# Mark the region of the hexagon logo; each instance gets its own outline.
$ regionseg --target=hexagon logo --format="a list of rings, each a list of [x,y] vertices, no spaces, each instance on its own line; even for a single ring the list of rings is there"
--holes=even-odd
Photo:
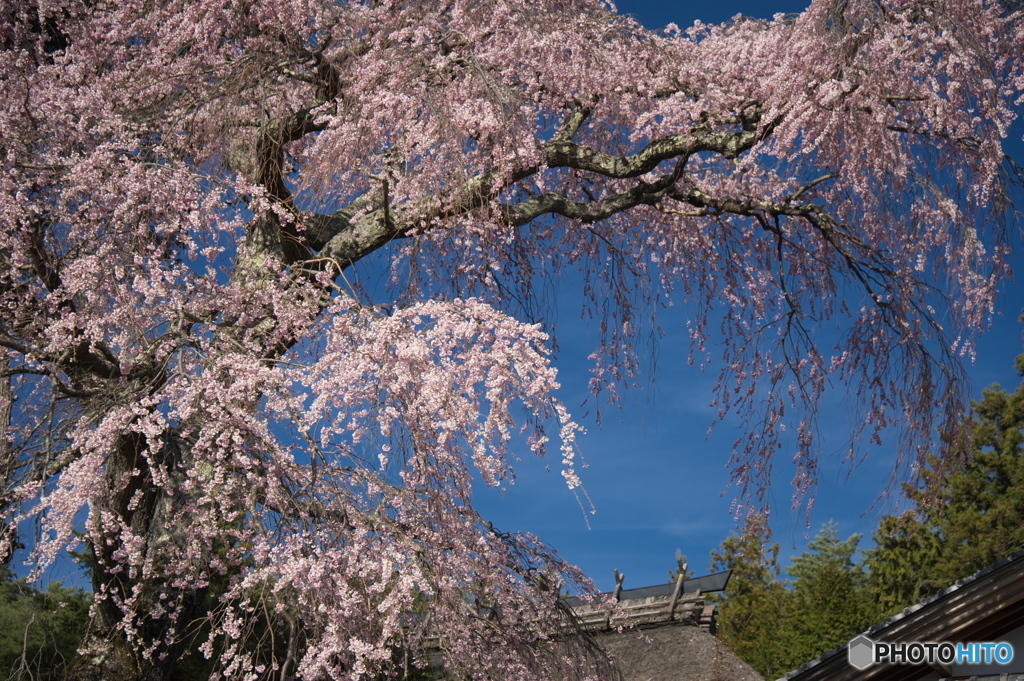
[[[850,641],[848,645],[848,662],[855,668],[859,670],[863,670],[874,663],[874,642],[864,635],[860,635]]]

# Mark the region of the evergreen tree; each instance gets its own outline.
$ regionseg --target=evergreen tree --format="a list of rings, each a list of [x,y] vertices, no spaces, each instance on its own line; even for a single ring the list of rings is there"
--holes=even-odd
[[[870,626],[875,613],[866,588],[867,578],[862,566],[852,560],[861,537],[857,533],[844,540],[839,540],[838,524],[829,520],[808,546],[808,551],[794,558],[787,572],[791,579],[792,596],[788,616],[786,641],[787,657],[796,666],[816,657]]]
[[[869,588],[875,603],[878,620],[922,599],[946,585],[943,581],[934,577],[936,573],[935,567],[939,556],[944,550],[942,539],[924,522],[912,512],[899,517],[893,516],[884,516],[874,534],[876,547],[869,552],[866,561],[868,566]]]
[[[833,519],[824,524],[818,534],[808,543],[808,550],[792,559],[792,565],[785,570],[791,578],[794,589],[799,590],[816,579],[825,568],[834,568],[834,572],[854,572],[858,570],[853,560],[861,535],[854,534],[844,541],[839,540],[838,524]]]
[[[790,581],[782,582],[778,562],[779,544],[768,544],[769,532],[763,522],[749,521],[740,536],[733,536],[724,541],[720,550],[712,553],[712,569],[733,569],[726,596],[720,600],[719,617],[721,636],[730,648],[767,679],[774,679],[847,640],[873,623],[875,614],[863,566],[853,560],[861,537],[857,534],[840,541],[837,523],[829,521],[809,544],[807,552],[795,557],[787,571]]]
[[[904,485],[905,494],[915,505],[903,518],[885,517],[875,535],[876,547],[869,555],[872,591],[884,614],[904,607],[1024,547],[1024,383],[1010,395],[997,384],[984,391],[982,401],[973,403],[973,450],[961,470],[945,470],[940,457],[931,457],[918,487]],[[1024,376],[1024,354],[1016,359],[1017,372]]]
[[[74,656],[87,626],[90,597],[80,589],[64,587],[60,582],[50,583],[44,592],[34,588],[24,580],[15,580],[13,573],[7,565],[0,565],[0,677],[12,680],[31,679],[35,681],[57,680],[63,678],[65,663]]]
[[[712,552],[712,571],[732,569],[726,597],[721,597],[718,609],[719,636],[732,650],[766,678],[775,678],[791,668],[784,642],[784,627],[786,603],[789,595],[779,578],[780,570],[777,562],[779,549],[778,543],[769,544],[770,532],[763,518],[751,518],[746,522],[741,534],[731,536],[723,542],[720,550]]]

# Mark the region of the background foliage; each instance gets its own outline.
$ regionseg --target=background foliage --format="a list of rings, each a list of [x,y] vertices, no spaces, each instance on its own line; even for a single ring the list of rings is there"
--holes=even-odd
[[[91,598],[82,589],[65,587],[59,582],[51,582],[43,592],[34,588],[23,579],[18,581],[9,566],[1,565],[0,570],[0,676],[5,675],[7,679],[55,681],[63,677],[67,662],[73,658],[85,632]]]
[[[767,679],[774,679],[846,641],[898,611],[1015,552],[1024,549],[1024,382],[1011,394],[995,385],[985,390],[967,418],[974,436],[971,449],[960,454],[961,468],[943,471],[940,457],[932,456],[921,486],[902,486],[911,506],[903,515],[882,517],[873,535],[875,546],[856,559],[860,536],[855,534],[843,540],[835,523],[826,523],[802,555],[794,557],[783,581],[777,561],[778,550],[764,524],[750,519],[740,534],[726,539],[719,550],[712,553],[712,570],[734,569],[728,591],[719,608],[721,634],[730,647]],[[1017,372],[1024,377],[1024,354],[1016,359]]]

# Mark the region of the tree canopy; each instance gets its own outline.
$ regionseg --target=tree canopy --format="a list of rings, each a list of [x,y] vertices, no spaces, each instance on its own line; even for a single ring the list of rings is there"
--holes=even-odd
[[[932,456],[919,485],[904,484],[904,492],[913,505],[901,516],[886,516],[875,533],[876,546],[868,555],[873,592],[885,614],[909,605],[1017,551],[1024,550],[1024,425],[1024,386],[1023,382],[1011,395],[996,384],[985,390],[966,419],[973,432],[973,444],[958,467],[950,470],[943,457]],[[1024,377],[1024,354],[1016,358],[1017,372]]]
[[[770,531],[763,518],[751,517],[746,520],[740,534],[731,536],[723,541],[721,547],[711,553],[711,571],[731,569],[727,595],[718,606],[719,634],[727,646],[766,678],[775,678],[797,666],[793,664],[788,646],[787,631],[784,627],[789,595],[784,584],[779,580],[778,543],[770,543]]]
[[[854,534],[844,541],[840,541],[836,522],[829,522],[824,525],[819,533],[808,545],[808,550],[792,559],[792,564],[786,571],[792,579],[786,626],[780,628],[788,654],[789,671],[844,642],[878,622],[874,605],[866,588],[867,575],[859,561],[852,560],[860,540],[860,535]]]
[[[598,0],[405,1],[399,0],[0,0],[0,293],[3,555],[10,556],[29,521],[39,523],[30,558],[38,571],[82,541],[91,554],[95,607],[78,674],[87,679],[168,678],[187,643],[201,631],[216,675],[254,679],[396,676],[438,653],[455,673],[527,679],[601,674],[600,658],[566,655],[551,638],[566,622],[557,594],[566,586],[588,591],[588,580],[535,537],[504,534],[474,512],[473,486],[501,484],[519,452],[558,451],[568,487],[578,489],[574,420],[560,400],[543,303],[562,272],[578,272],[601,330],[591,388],[602,398],[631,383],[650,308],[674,297],[691,305],[692,357],[704,363],[721,346],[718,408],[752,424],[729,464],[741,492],[754,497],[767,486],[780,444],[793,431],[795,494],[808,495],[816,478],[816,408],[830,382],[844,383],[861,410],[860,443],[899,419],[906,435],[899,474],[938,428],[950,438],[964,405],[958,360],[986,322],[1007,255],[997,217],[1008,201],[1002,140],[1019,110],[1024,82],[1024,19],[1014,6],[987,0],[816,0],[802,14],[651,33]],[[392,285],[384,301],[366,291],[355,264],[369,262],[390,272]]]
[[[4,565],[0,567],[0,672],[5,678],[19,681],[33,679],[55,680],[62,679],[70,661],[74,658],[88,622],[89,597],[80,589],[64,587],[60,582],[51,582],[45,591],[36,590],[23,580],[16,580],[9,566]]]
[[[958,468],[939,473],[944,461],[956,456],[933,456],[919,486],[905,484],[903,491],[913,506],[899,516],[883,516],[873,534],[875,545],[855,561],[860,534],[840,541],[837,524],[828,522],[786,570],[791,580],[783,582],[777,562],[778,544],[772,544],[765,523],[747,522],[741,535],[729,537],[712,556],[712,570],[728,568],[735,570],[719,611],[722,634],[729,646],[767,678],[775,678],[809,661],[891,615],[1024,548],[1024,497],[1024,410],[1024,387],[1022,383],[1012,395],[995,385],[983,391],[983,397],[964,418],[972,429],[972,446]],[[1017,357],[1017,370],[1024,377],[1024,357]]]
[[[731,569],[732,573],[725,595],[719,597],[718,619],[722,638],[729,647],[767,679],[776,679],[850,638],[873,624],[876,610],[866,586],[867,576],[860,563],[853,560],[860,537],[854,534],[843,542],[839,538],[837,524],[831,521],[824,525],[802,554],[795,556],[786,572],[791,579],[783,581],[778,561],[779,545],[771,542],[771,534],[764,519],[753,516],[745,522],[740,533],[729,537],[711,555],[711,570]]]

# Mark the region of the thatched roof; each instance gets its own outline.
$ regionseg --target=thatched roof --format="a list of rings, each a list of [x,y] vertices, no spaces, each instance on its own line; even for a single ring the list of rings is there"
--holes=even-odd
[[[620,605],[609,618],[606,611],[577,602],[568,601],[593,642],[609,654],[623,681],[763,681],[762,677],[715,637],[714,605],[705,605],[703,592],[725,590],[731,570],[695,579],[684,580],[681,576],[674,583],[627,590],[622,589],[622,576],[616,573],[617,587],[612,596]],[[617,631],[623,625],[631,628]]]
[[[616,665],[626,681],[765,681],[756,671],[738,657],[713,635],[698,626],[667,625],[656,628],[599,634],[596,642],[614,658]]]
[[[568,598],[562,601],[567,617],[556,656],[594,664],[601,678],[615,681],[765,681],[762,677],[714,636],[714,605],[705,605],[702,591],[721,591],[726,587],[731,570],[695,579],[679,578],[673,583],[626,590],[622,589],[623,576],[616,573],[616,589],[612,594],[602,594],[619,603],[612,611],[602,605],[593,605],[576,598]],[[448,681],[452,679],[439,654],[432,657],[431,670],[437,679]]]
[[[603,669],[600,676],[611,681],[764,681],[763,677],[738,657],[713,635],[703,628],[675,623],[653,628],[631,629],[593,634],[588,637],[590,644],[595,644],[611,657],[612,667]],[[435,658],[431,670],[435,678],[444,681],[454,681],[439,659]]]

